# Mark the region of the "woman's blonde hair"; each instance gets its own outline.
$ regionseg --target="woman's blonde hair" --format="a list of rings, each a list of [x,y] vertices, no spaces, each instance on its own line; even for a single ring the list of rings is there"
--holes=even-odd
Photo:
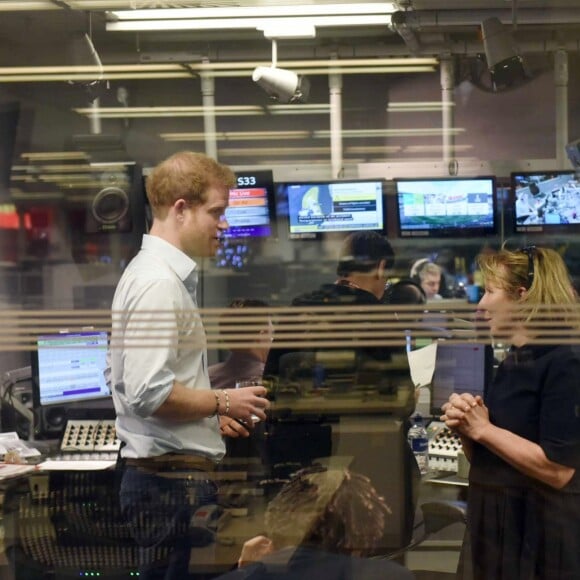
[[[572,284],[568,270],[560,254],[552,249],[530,246],[514,251],[503,249],[480,254],[477,259],[485,284],[491,284],[502,289],[514,300],[518,301],[523,309],[525,321],[529,323],[540,318],[547,320],[570,322],[577,311],[577,297]],[[521,292],[522,287],[526,292]]]

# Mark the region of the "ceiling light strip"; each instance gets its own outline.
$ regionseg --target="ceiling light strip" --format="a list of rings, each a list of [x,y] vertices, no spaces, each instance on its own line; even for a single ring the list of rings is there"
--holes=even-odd
[[[113,11],[109,12],[109,17],[118,20],[202,19],[229,18],[252,18],[294,16],[386,14],[394,13],[395,8],[393,3],[359,3],[354,2],[341,4],[320,4],[298,5],[294,4],[274,6],[253,6],[210,8],[182,8],[131,10]]]
[[[302,18],[270,19],[264,18],[248,19],[232,18],[199,20],[195,19],[124,21],[106,22],[106,30],[112,32],[161,31],[202,30],[216,30],[265,29],[279,26],[296,27],[313,26],[317,28],[322,27],[332,27],[383,26],[388,27],[392,18],[388,15],[345,15],[343,16],[317,16]]]
[[[3,12],[37,11],[60,10],[61,7],[50,1],[29,1],[25,0],[13,1],[3,1],[0,4],[0,11]]]
[[[198,132],[176,133],[164,133],[160,134],[161,138],[167,141],[203,141],[208,138],[226,141],[237,141],[258,139],[263,140],[277,140],[282,139],[286,140],[303,139],[307,139],[311,136],[309,131],[242,131],[238,132],[228,132],[210,133]]]
[[[402,128],[400,129],[377,129],[355,130],[343,130],[341,134],[343,138],[366,138],[389,137],[413,137],[440,136],[444,134],[457,135],[464,133],[467,129],[463,128],[444,129],[442,128],[422,128],[406,129]],[[313,132],[313,138],[330,138],[330,130],[319,130]]]
[[[325,75],[333,72],[345,75],[356,74],[392,74],[433,72],[436,68],[429,66],[409,67],[371,67],[343,68],[335,67],[335,70],[323,68],[308,68],[294,69],[305,74],[318,75]],[[79,75],[72,77],[66,74],[33,74],[29,75],[0,75],[0,83],[45,82],[69,82],[94,81],[94,75]],[[171,79],[189,79],[196,74],[185,70],[181,72],[106,73],[102,75],[102,80],[148,80]],[[241,71],[217,71],[210,76],[217,78],[224,78],[245,77],[249,73]]]
[[[271,63],[265,61],[246,61],[242,62],[176,63],[118,64],[105,64],[101,67],[93,66],[66,66],[0,67],[0,75],[64,74],[81,74],[85,73],[93,76],[97,73],[160,72],[181,72],[185,70],[200,71],[243,70],[247,71],[259,66],[267,66]],[[438,66],[439,62],[436,58],[425,57],[427,58],[385,58],[341,59],[293,60],[278,61],[278,66],[293,69],[306,67],[313,68],[329,67],[330,68],[371,66],[372,67],[385,66],[389,67],[408,66]],[[407,103],[393,103],[392,105],[402,106]]]

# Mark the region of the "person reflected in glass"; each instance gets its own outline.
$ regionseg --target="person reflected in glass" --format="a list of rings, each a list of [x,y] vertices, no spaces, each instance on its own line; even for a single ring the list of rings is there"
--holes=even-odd
[[[512,345],[483,398],[460,392],[452,394],[444,405],[441,420],[460,435],[465,453],[470,462],[468,508],[468,531],[462,552],[460,577],[478,580],[510,580],[514,579],[559,580],[580,578],[580,380],[580,352],[574,341],[578,311],[577,300],[563,258],[553,249],[529,247],[516,251],[500,250],[479,255],[478,262],[485,282],[485,292],[479,304],[479,323],[494,336]]]
[[[382,540],[386,521],[391,517],[391,510],[367,477],[347,469],[326,469],[317,465],[298,471],[267,506],[264,520],[266,533],[246,541],[240,555],[237,569],[221,577],[220,580],[252,579],[257,580],[277,579],[282,580],[340,580],[347,578],[354,580],[373,580],[381,578],[392,580],[412,580],[413,574],[402,566],[386,559],[373,559],[369,557]]]

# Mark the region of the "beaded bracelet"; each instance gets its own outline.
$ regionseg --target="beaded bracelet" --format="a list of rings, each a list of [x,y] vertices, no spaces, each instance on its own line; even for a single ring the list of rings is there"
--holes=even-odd
[[[228,393],[226,390],[222,390],[220,391],[224,394],[225,400],[225,410],[224,415],[228,416],[230,409],[230,398]]]
[[[219,414],[220,406],[220,399],[219,395],[217,391],[214,391],[214,393],[216,400],[216,406],[214,411],[213,414],[209,415],[208,418],[212,418]]]

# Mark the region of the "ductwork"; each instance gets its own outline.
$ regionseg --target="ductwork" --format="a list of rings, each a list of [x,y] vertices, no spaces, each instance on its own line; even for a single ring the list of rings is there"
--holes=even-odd
[[[398,22],[398,26],[405,26],[410,29],[416,30],[427,27],[478,26],[484,18],[497,17],[502,23],[511,24],[513,16],[511,10],[427,10],[419,11],[394,12],[391,19]],[[520,9],[517,14],[517,25],[566,25],[580,23],[580,9]]]
[[[481,53],[483,49],[481,42],[463,42],[451,41],[438,46],[422,42],[416,32],[431,28],[452,32],[453,27],[470,26],[479,27],[485,19],[495,16],[504,24],[512,24],[513,15],[510,10],[428,10],[424,11],[398,11],[393,14],[391,28],[400,35],[406,45],[406,49],[415,55],[438,54],[442,53],[472,55]],[[527,9],[518,11],[517,18],[518,25],[547,26],[567,25],[580,23],[580,9]],[[554,52],[561,49],[571,52],[580,51],[580,41],[563,39],[540,39],[531,41],[521,38],[517,43],[521,53],[539,53]]]

